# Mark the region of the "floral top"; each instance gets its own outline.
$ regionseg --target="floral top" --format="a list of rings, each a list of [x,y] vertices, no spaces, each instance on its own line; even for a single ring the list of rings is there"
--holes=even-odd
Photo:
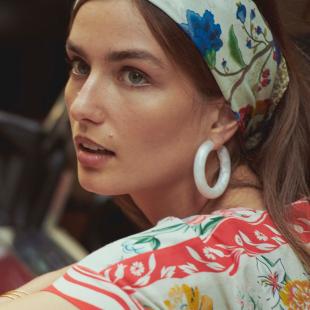
[[[310,280],[301,263],[282,235],[277,230],[267,212],[240,208],[217,211],[207,215],[193,216],[182,220],[174,217],[165,218],[151,229],[114,242],[94,252],[69,269],[65,275],[57,280],[45,290],[64,298],[80,309],[90,310],[99,309],[165,309],[169,310],[184,309],[200,310],[209,309],[310,309]],[[305,201],[300,201],[292,205],[295,212],[293,226],[303,242],[310,243],[310,204]]]

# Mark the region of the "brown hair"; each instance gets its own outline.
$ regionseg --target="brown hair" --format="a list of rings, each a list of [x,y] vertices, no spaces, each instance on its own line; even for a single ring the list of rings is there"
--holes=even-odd
[[[310,67],[296,47],[284,33],[276,8],[275,0],[259,0],[257,6],[269,24],[287,61],[290,78],[289,87],[281,101],[274,116],[273,123],[264,141],[260,146],[250,153],[244,150],[241,143],[238,143],[238,152],[233,151],[232,156],[233,168],[244,161],[255,173],[260,180],[265,205],[276,226],[290,244],[304,264],[307,271],[310,272],[310,256],[304,244],[298,239],[289,223],[291,203],[302,198],[310,198],[310,145],[307,141],[310,135],[310,85],[305,75]],[[222,96],[218,87],[205,62],[187,35],[179,28],[177,24],[164,13],[149,2],[144,0],[133,0],[154,36],[172,61],[176,63],[192,80],[201,94],[211,97]],[[116,197],[125,213],[137,222],[140,227],[150,224],[128,196]],[[86,0],[81,0],[72,15],[72,22],[78,9]]]

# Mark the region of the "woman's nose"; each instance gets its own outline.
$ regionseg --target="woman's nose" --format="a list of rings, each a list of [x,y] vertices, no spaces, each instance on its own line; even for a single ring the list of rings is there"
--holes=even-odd
[[[89,122],[97,124],[103,123],[105,116],[103,105],[100,99],[101,96],[98,93],[102,87],[97,86],[95,81],[86,81],[82,87],[77,93],[70,106],[69,111],[71,117],[75,120],[79,122]]]

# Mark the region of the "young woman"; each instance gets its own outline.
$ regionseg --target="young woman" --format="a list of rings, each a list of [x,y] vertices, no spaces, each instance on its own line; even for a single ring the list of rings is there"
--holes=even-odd
[[[2,299],[2,309],[134,309],[310,309],[309,254],[306,247],[309,242],[309,164],[309,84],[301,72],[307,67],[295,64],[301,57],[283,36],[272,1],[259,1],[259,8],[252,0],[169,0],[80,0],[75,3],[67,46],[68,57],[73,66],[66,90],[66,100],[77,154],[79,181],[85,189],[100,194],[116,196],[124,208],[137,219],[156,226],[150,229],[115,242],[91,254],[74,266],[42,277],[19,290],[7,293]]]

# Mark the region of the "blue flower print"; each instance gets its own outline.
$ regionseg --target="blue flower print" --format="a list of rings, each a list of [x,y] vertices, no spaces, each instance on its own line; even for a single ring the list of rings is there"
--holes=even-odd
[[[237,19],[238,19],[244,24],[246,20],[246,17],[247,13],[245,5],[244,5],[240,3],[238,3],[237,6],[237,8],[238,6],[236,15]]]
[[[255,11],[256,10],[252,9],[250,15],[250,19],[253,20],[255,19],[256,15]]]
[[[262,28],[259,26],[258,25],[255,29],[255,30],[258,35],[262,33]]]
[[[216,57],[216,53],[223,45],[221,38],[222,31],[220,25],[215,23],[214,16],[210,11],[206,10],[203,16],[200,15],[190,10],[187,10],[187,18],[188,24],[183,24],[181,25],[191,38],[202,55],[206,60],[211,67],[215,67]]]
[[[250,49],[252,48],[252,42],[248,37],[246,46]]]
[[[124,253],[137,254],[145,253],[145,252],[159,248],[160,244],[160,242],[156,237],[152,236],[142,236],[138,237],[133,237],[125,240],[122,245],[122,249]]]
[[[280,65],[282,58],[281,50],[280,49],[278,45],[274,42],[273,45],[274,43],[274,47],[273,58],[276,62],[278,66]]]
[[[138,254],[146,252],[144,244],[139,243],[135,240],[129,239],[130,240],[126,240],[122,245],[123,251],[125,253],[133,253]]]
[[[238,121],[240,121],[240,117],[241,119],[240,114],[239,112],[235,112],[233,111],[234,118]]]

